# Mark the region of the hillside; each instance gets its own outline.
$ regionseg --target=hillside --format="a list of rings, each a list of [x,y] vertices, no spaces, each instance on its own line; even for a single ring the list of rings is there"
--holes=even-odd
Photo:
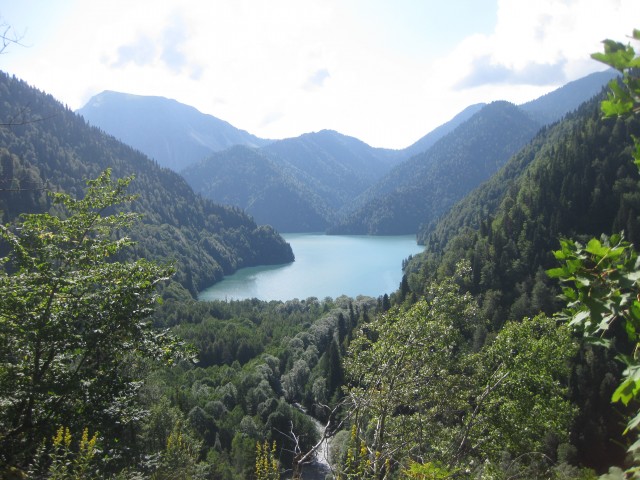
[[[554,261],[550,252],[557,247],[559,237],[591,236],[624,230],[627,238],[636,244],[640,242],[640,213],[638,173],[630,159],[631,136],[640,133],[640,122],[634,119],[602,120],[597,97],[559,124],[542,130],[528,145],[510,159],[496,175],[454,206],[442,219],[420,230],[418,238],[427,247],[428,255],[422,256],[418,263],[438,263],[437,268],[425,267],[421,273],[430,276],[445,275],[459,258],[470,258],[474,265],[473,292],[485,292],[490,289],[502,292],[502,304],[507,310],[493,310],[493,316],[498,324],[509,318],[520,318],[523,307],[538,309],[530,304],[536,283],[535,276],[539,268],[550,268]],[[514,287],[518,284],[527,287],[522,291]]]
[[[363,194],[365,204],[350,214],[345,220],[330,228],[329,232],[335,234],[368,234],[381,235],[415,233],[421,224],[430,222],[442,214],[456,202],[496,172],[505,162],[531,139],[539,128],[539,124],[535,122],[515,106],[506,102],[495,102],[486,106],[432,146],[429,150],[406,161],[387,174],[380,182]]]
[[[339,208],[378,180],[400,161],[398,151],[374,148],[355,138],[346,136],[334,131],[325,130],[318,132],[304,134],[298,137],[275,141],[261,150],[275,156],[285,166],[290,166],[305,174],[308,180],[333,208]]]
[[[487,107],[484,103],[470,106],[402,151],[374,148],[357,139],[329,130],[304,134],[298,137],[270,142],[253,136],[211,116],[202,114],[192,107],[160,97],[146,97],[113,92],[104,92],[92,98],[79,112],[92,123],[158,161],[162,165],[183,173],[195,191],[215,201],[239,207],[254,216],[258,222],[272,225],[281,231],[329,231],[333,233],[369,233],[373,234],[414,233],[422,223],[429,223],[469,190],[485,179],[524,143],[507,137],[510,130],[504,130],[500,142],[508,146],[494,167],[485,172],[475,171],[476,179],[460,185],[454,180],[452,190],[450,173],[428,165],[433,157],[446,164],[442,151],[427,152]],[[570,83],[553,92],[521,106],[532,124],[541,125],[556,121],[600,90],[613,73],[601,72]],[[250,149],[226,151],[236,144],[260,149],[269,162]],[[446,194],[431,197],[429,192],[422,200],[422,188]],[[450,137],[448,148],[453,152],[460,148]],[[260,173],[267,175],[264,184],[259,177]],[[234,171],[233,162],[239,165]]]
[[[638,245],[640,237],[640,178],[631,158],[631,136],[640,134],[640,122],[635,118],[603,120],[598,101],[594,99],[564,121],[544,130],[526,147],[511,159],[499,173],[459,203],[443,219],[419,233],[429,252],[416,257],[408,264],[406,282],[415,296],[422,296],[431,280],[447,278],[461,259],[468,259],[473,269],[465,287],[478,298],[481,315],[489,319],[492,330],[498,330],[509,320],[516,320],[542,312],[549,314],[558,311],[558,288],[543,271],[558,265],[550,252],[558,248],[560,237],[581,239],[624,231],[626,238]],[[612,464],[623,462],[624,449],[615,444],[621,436],[620,413],[609,404],[613,390],[611,380],[620,374],[619,367],[604,351],[585,346],[571,372],[570,395],[582,412],[575,421],[572,437],[580,454],[578,461],[601,470]]]
[[[593,73],[582,78],[569,83],[539,98],[523,104],[519,106],[526,112],[536,121],[544,125],[550,124],[559,120],[566,114],[573,111],[590,98],[600,93],[605,85],[612,79],[619,74],[613,69],[609,69],[605,71]]]
[[[478,112],[487,104],[483,103],[479,103],[467,107],[455,116],[449,121],[437,127],[433,130],[408,147],[402,150],[402,155],[407,159],[415,155],[425,152],[435,144],[439,140],[451,132]]]
[[[399,151],[374,148],[352,137],[326,130],[277,141],[259,149],[235,147],[211,155],[181,172],[195,191],[217,202],[238,206],[252,215],[258,222],[268,224],[283,232],[312,232],[323,231],[337,219],[337,212],[361,192],[374,183],[400,161]]]
[[[324,230],[332,217],[332,213],[325,201],[305,183],[296,179],[292,173],[296,168],[285,169],[278,161],[258,150],[242,146],[236,146],[221,152],[215,153],[182,171],[182,175],[195,191],[216,202],[240,207],[254,218],[259,223],[269,224],[281,232],[315,232]],[[298,172],[298,177],[304,177],[303,172]]]
[[[174,278],[192,294],[244,266],[290,262],[294,259],[290,247],[269,227],[259,226],[239,209],[215,204],[194,193],[183,178],[95,128],[88,126],[82,118],[64,107],[52,97],[30,87],[22,81],[3,73],[0,77],[0,101],[3,106],[3,116],[13,124],[0,129],[0,178],[4,188],[0,190],[0,213],[3,222],[9,222],[21,213],[45,211],[51,207],[46,191],[65,191],[77,196],[84,192],[85,180],[97,177],[101,171],[111,167],[114,178],[135,175],[132,190],[140,196],[131,208],[144,215],[142,223],[135,228],[132,237],[139,241],[134,253],[164,262],[175,261],[178,272]]]
[[[270,142],[236,128],[227,122],[210,115],[204,114],[195,108],[164,97],[145,96],[109,91],[105,91],[91,98],[77,113],[82,116],[91,124],[100,128],[125,143],[139,150],[165,167],[178,171],[212,153],[239,144],[251,146],[263,146]]]

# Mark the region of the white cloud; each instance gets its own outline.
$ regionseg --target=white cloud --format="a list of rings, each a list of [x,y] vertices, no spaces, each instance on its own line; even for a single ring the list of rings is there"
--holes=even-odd
[[[139,66],[143,66],[151,64],[154,60],[156,56],[156,46],[154,41],[147,37],[141,36],[132,43],[119,46],[117,50],[117,57],[115,61],[111,63],[110,67],[123,67],[129,63],[133,63]]]
[[[589,60],[590,53],[601,50],[600,42],[606,38],[617,38],[631,32],[635,22],[640,16],[640,3],[636,0],[538,0],[534,2],[526,2],[515,0],[500,0],[498,4],[498,20],[495,31],[490,35],[470,38],[463,42],[454,57],[462,60],[466,67],[459,84],[468,87],[495,84],[523,84],[556,86],[601,67]]]
[[[306,91],[314,90],[323,86],[327,79],[331,76],[329,72],[326,68],[321,68],[312,73],[307,79],[303,87]]]
[[[486,18],[475,26],[474,16],[480,18],[492,0],[465,2],[464,12],[429,5],[432,0],[394,2],[349,0],[219,0],[180,2],[176,0],[135,1],[113,0],[102,2],[62,2],[65,15],[52,15],[58,28],[47,27],[46,35],[30,48],[1,57],[7,69],[77,109],[92,95],[106,89],[170,97],[218,117],[259,136],[277,138],[330,128],[359,138],[375,146],[405,147],[470,104],[504,99],[519,103],[543,94],[564,83],[603,67],[588,58],[590,53],[601,49],[600,40],[629,34],[640,15],[640,0],[497,0],[496,28],[490,29]],[[63,8],[44,0],[24,0],[38,19],[46,9]],[[445,45],[437,34],[447,31]],[[452,17],[432,18],[433,12]],[[430,28],[419,28],[426,21]]]

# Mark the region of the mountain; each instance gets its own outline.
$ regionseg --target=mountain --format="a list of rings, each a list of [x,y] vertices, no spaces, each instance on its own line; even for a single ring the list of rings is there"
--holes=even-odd
[[[425,151],[429,149],[440,139],[445,136],[466,121],[483,108],[487,104],[483,103],[479,103],[467,107],[447,122],[436,128],[408,147],[401,151],[405,158],[409,158]]]
[[[361,141],[329,130],[324,130],[293,138],[276,141],[260,149],[237,146],[211,155],[181,172],[195,191],[215,201],[240,207],[261,223],[266,223],[283,232],[312,232],[323,231],[337,219],[337,212],[381,177],[400,161],[397,151],[373,148]]]
[[[551,92],[529,102],[518,105],[536,121],[542,125],[550,124],[559,120],[568,113],[578,108],[581,104],[599,93],[607,83],[619,74],[614,70],[610,69],[602,72],[597,72],[571,82]],[[466,108],[449,121],[435,129],[410,146],[402,150],[402,154],[407,158],[427,150],[438,140],[455,129],[487,104],[479,103]]]
[[[637,118],[619,119],[603,119],[599,106],[599,97],[589,102],[558,124],[542,129],[530,143],[515,155],[493,177],[456,204],[438,221],[421,229],[418,237],[433,259],[439,258],[448,265],[443,271],[460,258],[472,258],[476,267],[473,290],[499,289],[502,293],[504,304],[511,307],[521,295],[531,295],[537,268],[551,268],[554,262],[550,252],[558,246],[558,239],[562,237],[597,236],[624,230],[626,239],[640,245],[640,177],[629,153],[632,143],[631,136],[640,134],[640,122]],[[504,311],[498,322],[521,316]]]
[[[491,331],[501,328],[508,319],[517,320],[543,312],[551,314],[562,308],[558,301],[559,287],[545,274],[545,270],[559,266],[551,251],[559,249],[559,238],[572,238],[584,241],[589,238],[624,231],[625,238],[640,246],[640,176],[631,156],[633,146],[632,135],[640,136],[640,121],[637,117],[604,119],[598,104],[603,95],[587,103],[560,122],[542,129],[528,145],[510,159],[497,174],[458,203],[442,218],[420,232],[420,238],[427,247],[424,254],[415,256],[406,267],[406,284],[412,286],[413,295],[419,297],[426,292],[430,282],[450,275],[461,258],[469,261],[472,269],[464,287],[478,298],[480,316],[489,319]],[[610,400],[621,370],[607,353],[586,344],[581,351],[571,374],[570,397],[579,406],[580,414],[575,420],[571,438],[580,453],[577,462],[604,472],[611,464],[622,464],[626,455],[619,412],[611,406]]]
[[[82,195],[87,179],[96,178],[101,171],[111,167],[114,178],[135,175],[130,189],[140,197],[130,207],[143,215],[143,220],[130,234],[138,242],[133,253],[163,262],[173,261],[177,268],[175,279],[192,294],[244,266],[293,262],[292,249],[272,228],[258,225],[238,208],[218,205],[196,194],[182,177],[168,169],[159,167],[154,161],[86,123],[84,119],[64,107],[52,97],[28,86],[25,82],[0,72],[0,101],[4,126],[0,128],[0,219],[7,223],[23,213],[42,212],[53,208],[46,191],[64,191],[77,196]]]
[[[604,86],[612,79],[619,75],[617,70],[609,69],[604,71],[591,74],[577,80],[570,82],[563,86],[539,98],[523,104],[519,106],[535,120],[544,125],[558,121],[566,114],[576,109],[584,102],[601,92]]]
[[[332,217],[332,211],[323,199],[304,182],[297,180],[293,172],[295,167],[284,168],[280,161],[276,160],[259,150],[243,146],[236,146],[224,151],[215,153],[182,171],[183,176],[196,192],[219,203],[239,206],[258,222],[268,224],[282,232],[316,232],[324,230]],[[302,172],[298,172],[298,177],[303,177]]]
[[[346,215],[328,229],[330,233],[390,234],[403,233],[415,233],[420,225],[433,222],[458,200],[488,178],[529,140],[541,126],[555,122],[601,91],[606,83],[617,75],[615,71],[610,70],[589,75],[519,107],[509,106],[510,114],[504,109],[507,102],[496,102],[490,105],[473,105],[405,150],[414,151],[425,148],[424,152],[413,156],[389,172],[382,180],[355,199]],[[499,115],[492,122],[490,115]]]
[[[341,207],[379,179],[401,160],[398,151],[372,147],[357,139],[329,130],[304,134],[298,137],[276,141],[262,148],[264,152],[273,155],[276,160],[284,166],[294,167],[296,172],[303,172],[306,180],[325,198],[328,204],[337,209]]]
[[[110,91],[104,91],[90,99],[86,105],[76,112],[81,115],[91,124],[100,128],[125,143],[139,150],[158,162],[162,166],[178,171],[210,154],[238,144],[253,146],[263,146],[270,142],[236,128],[227,122],[200,112],[195,108],[164,97],[135,95]]]
[[[431,222],[462,196],[487,178],[533,135],[532,129],[557,121],[599,91],[615,73],[608,71],[590,75],[520,107],[520,112],[529,117],[528,122],[520,115],[513,126],[489,133],[477,130],[478,137],[474,144],[467,128],[475,129],[471,121],[490,106],[483,104],[472,105],[404,150],[373,148],[357,139],[329,130],[304,134],[298,137],[270,142],[236,129],[224,121],[202,114],[192,107],[159,97],[144,97],[106,91],[95,97],[79,111],[91,122],[155,159],[162,165],[183,173],[192,187],[207,198],[243,209],[262,222],[275,226],[280,231],[329,231],[335,233],[368,233],[372,234],[415,233],[421,224]],[[485,165],[479,170],[468,169],[473,163],[474,149],[479,148],[480,156],[489,154],[490,146],[484,141],[502,145],[496,159],[477,158],[477,163]],[[454,181],[449,167],[461,167],[476,176],[460,182]],[[228,150],[235,145],[244,145],[251,148]],[[459,143],[453,138],[461,132],[464,138]],[[521,133],[518,129],[521,121],[528,124]]]
[[[341,222],[331,227],[328,232],[335,234],[375,234],[379,235],[416,233],[420,225],[434,220],[481,183],[491,177],[506,161],[529,141],[539,129],[539,124],[531,119],[516,106],[507,102],[495,102],[485,106],[470,118],[437,142],[427,151],[411,158],[395,168],[373,187],[362,195],[367,200],[363,206],[352,212]]]

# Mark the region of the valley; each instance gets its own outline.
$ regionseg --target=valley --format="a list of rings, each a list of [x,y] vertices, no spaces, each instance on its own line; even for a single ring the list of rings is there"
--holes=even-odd
[[[16,77],[0,72],[0,112],[7,120],[22,115],[28,121],[0,126],[0,295],[0,477],[79,478],[273,479],[296,474],[316,462],[310,452],[326,436],[330,445],[318,470],[344,478],[556,478],[582,480],[622,468],[636,432],[624,433],[636,382],[617,358],[625,358],[634,369],[638,319],[636,246],[640,243],[640,176],[632,158],[639,156],[640,120],[622,109],[607,117],[606,83],[619,74],[610,70],[585,77],[524,105],[501,101],[472,105],[404,150],[379,149],[330,129],[285,139],[262,139],[172,100],[104,91],[77,113]],[[598,332],[601,340],[590,343],[569,327]],[[625,328],[621,338],[607,327],[616,320]],[[624,88],[633,88],[629,69],[623,69]]]

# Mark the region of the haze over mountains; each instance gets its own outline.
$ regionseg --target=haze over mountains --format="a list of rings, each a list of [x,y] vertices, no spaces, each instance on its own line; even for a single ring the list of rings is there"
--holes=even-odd
[[[416,233],[422,224],[429,223],[498,170],[508,159],[528,142],[542,126],[555,122],[601,90],[616,73],[608,71],[586,76],[540,98],[517,107],[506,102],[471,105],[448,122],[402,150],[374,148],[354,138],[329,130],[304,134],[299,137],[273,141],[258,138],[210,115],[202,114],[194,108],[160,97],[144,97],[106,91],[94,97],[79,111],[89,122],[145,153],[163,166],[179,171],[196,191],[220,203],[238,206],[254,217],[258,223],[267,223],[284,232],[324,231],[349,234],[395,234]]]
[[[162,166],[178,171],[212,152],[222,150],[238,144],[260,147],[269,144],[268,140],[261,139],[235,127],[228,123],[215,117],[201,113],[193,107],[162,97],[144,96],[108,91],[104,91],[90,99],[86,105],[77,111],[89,122],[155,160]]]

